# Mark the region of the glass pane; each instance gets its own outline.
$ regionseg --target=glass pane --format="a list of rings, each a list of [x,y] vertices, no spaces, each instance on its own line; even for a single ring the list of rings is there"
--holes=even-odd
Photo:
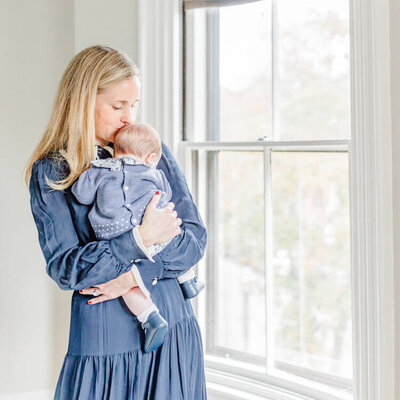
[[[350,78],[349,55],[349,0],[309,0],[305,1],[291,0],[278,0],[276,4],[277,9],[279,81],[276,103],[280,121],[276,138],[282,140],[340,139],[350,137]]]
[[[219,62],[220,98],[220,140],[227,141],[252,141],[263,135],[271,135],[271,120],[272,116],[271,97],[271,64],[270,1],[261,1],[256,3],[220,8],[219,13],[219,41],[220,45]]]
[[[251,141],[263,136],[280,140],[350,139],[350,113],[349,0],[309,0],[305,1],[291,0],[266,0],[216,9],[198,10],[187,13],[193,26],[193,15],[198,16],[193,35],[187,34],[186,55],[194,58],[192,66],[185,71],[193,83],[191,89],[196,93],[186,92],[186,113],[193,122],[185,137],[191,140]],[[202,130],[198,133],[199,119]]]
[[[218,159],[217,202],[212,205],[216,209],[218,232],[216,255],[218,261],[215,273],[215,302],[212,307],[215,313],[215,345],[260,356],[265,356],[265,279],[264,256],[264,204],[263,175],[263,152],[233,152],[225,151],[219,153]]]
[[[274,291],[273,295],[275,360],[348,378],[352,377],[351,281],[349,207],[348,153],[298,152],[277,152],[272,152],[273,228],[273,249]]]

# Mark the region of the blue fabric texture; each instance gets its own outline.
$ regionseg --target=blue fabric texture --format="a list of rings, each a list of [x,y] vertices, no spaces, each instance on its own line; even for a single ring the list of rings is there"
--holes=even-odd
[[[80,203],[92,206],[88,216],[97,239],[110,239],[130,230],[135,226],[140,224],[146,207],[156,192],[159,191],[161,196],[157,208],[164,208],[171,199],[171,188],[163,172],[130,157],[121,157],[92,161],[92,166],[81,174],[79,178],[73,185],[71,190]]]
[[[206,230],[188,188],[183,174],[169,149],[163,144],[163,154],[157,168],[163,172],[171,187],[172,197],[178,215],[183,221],[181,234],[174,238],[161,252],[154,256],[155,263],[150,262],[137,245],[130,230],[110,240],[97,240],[88,218],[90,207],[79,203],[69,188],[64,191],[51,191],[45,178],[56,180],[66,175],[67,167],[49,158],[37,161],[33,167],[30,184],[31,208],[38,231],[39,240],[46,262],[46,271],[62,290],[74,290],[72,297],[69,344],[53,399],[60,400],[202,400],[206,399],[202,342],[198,324],[190,302],[184,298],[176,277],[196,264],[204,254],[207,238]],[[144,282],[160,312],[170,325],[163,346],[151,353],[143,353],[144,333],[137,318],[130,312],[121,297],[91,306],[86,303],[92,297],[79,294],[78,290],[104,283],[130,270],[132,262],[136,264]]]

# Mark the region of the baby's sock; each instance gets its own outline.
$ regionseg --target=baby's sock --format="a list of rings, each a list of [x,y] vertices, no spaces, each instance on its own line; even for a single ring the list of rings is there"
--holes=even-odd
[[[190,270],[183,274],[177,277],[179,283],[182,283],[192,279],[196,277],[195,273],[194,273],[193,269],[190,269]]]
[[[138,320],[142,323],[145,323],[147,320],[150,314],[154,311],[159,311],[156,305],[154,304],[152,304],[141,313],[138,315],[137,316]]]

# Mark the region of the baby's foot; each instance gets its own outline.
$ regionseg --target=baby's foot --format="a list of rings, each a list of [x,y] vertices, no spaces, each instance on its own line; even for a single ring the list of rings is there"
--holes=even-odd
[[[165,320],[157,310],[150,313],[146,321],[147,322],[142,323],[142,327],[145,331],[145,337],[144,352],[150,352],[155,350],[162,345],[164,341],[164,337],[168,329],[168,324]]]
[[[180,283],[181,288],[185,298],[190,299],[196,296],[200,293],[200,291],[204,289],[205,285],[201,280],[200,282],[197,276],[195,276],[195,277],[191,279],[184,282]]]

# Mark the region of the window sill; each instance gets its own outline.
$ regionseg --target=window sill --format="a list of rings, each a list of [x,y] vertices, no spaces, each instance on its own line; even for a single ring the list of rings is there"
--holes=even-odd
[[[303,396],[299,394],[294,394],[281,389],[274,388],[269,385],[258,383],[247,378],[240,377],[230,374],[206,368],[207,391],[211,400],[295,400],[312,400],[312,398]]]
[[[206,356],[206,375],[207,387],[211,394],[216,395],[215,400],[224,400],[224,396],[230,399],[251,400],[267,399],[274,400],[348,400],[352,399],[352,394],[347,391],[338,389],[333,389],[321,384],[317,384],[310,386],[310,381],[304,379],[293,375],[278,371],[266,378],[261,378],[259,371],[253,370],[239,370],[229,362],[216,363],[211,361],[210,356]]]

